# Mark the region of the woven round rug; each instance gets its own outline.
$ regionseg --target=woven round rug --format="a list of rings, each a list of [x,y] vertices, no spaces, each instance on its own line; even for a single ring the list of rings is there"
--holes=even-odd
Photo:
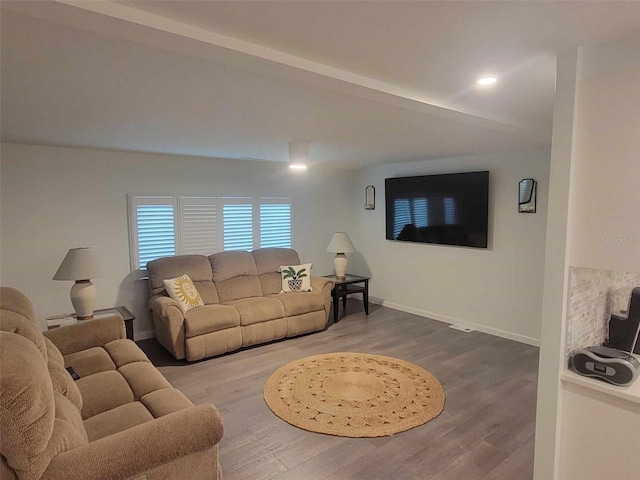
[[[273,373],[264,385],[264,397],[268,406],[277,416],[296,427],[315,432],[348,437],[377,437],[391,435],[421,425],[438,416],[444,408],[445,396],[439,381],[429,372],[414,364],[391,357],[359,353],[331,353],[304,358],[285,365]]]

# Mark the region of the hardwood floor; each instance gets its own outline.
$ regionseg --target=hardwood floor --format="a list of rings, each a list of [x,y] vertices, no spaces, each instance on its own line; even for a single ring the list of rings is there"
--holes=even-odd
[[[138,343],[173,385],[181,390],[195,403],[211,402],[218,408],[223,418],[225,431],[220,447],[220,460],[225,480],[267,480],[434,479],[451,480],[500,479],[517,480],[532,479],[538,356],[537,348],[477,332],[465,333],[451,329],[444,323],[373,305],[368,317],[363,316],[361,300],[349,300],[345,317],[326,331],[257,347],[192,364],[176,361],[152,339]],[[445,391],[446,401],[443,413],[431,422],[394,436],[368,439],[343,438],[308,432],[292,426],[276,417],[264,403],[262,392],[263,385],[272,372],[285,363],[306,356],[335,351],[358,351],[401,358],[419,365],[433,373],[440,381]]]

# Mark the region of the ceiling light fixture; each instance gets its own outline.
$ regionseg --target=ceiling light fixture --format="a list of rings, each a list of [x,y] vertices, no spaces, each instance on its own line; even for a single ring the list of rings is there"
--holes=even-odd
[[[486,76],[482,77],[477,80],[477,84],[481,86],[487,86],[495,84],[497,82],[497,78],[494,76]]]
[[[306,170],[309,156],[309,141],[289,141],[289,159],[290,161],[289,168],[293,170]]]
[[[308,168],[307,165],[298,163],[293,163],[289,165],[289,168],[292,170],[299,170],[297,171],[305,170]]]

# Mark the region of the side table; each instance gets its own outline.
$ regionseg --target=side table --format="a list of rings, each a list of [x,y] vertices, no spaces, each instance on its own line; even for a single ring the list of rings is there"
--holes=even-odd
[[[351,274],[347,274],[344,279],[339,279],[334,275],[326,275],[322,278],[326,278],[334,282],[334,286],[332,290],[333,310],[334,323],[338,321],[339,299],[342,298],[343,312],[346,307],[347,295],[355,293],[362,293],[365,315],[368,315],[368,282],[370,278]],[[361,286],[356,284],[364,284]]]
[[[73,313],[58,315],[46,318],[47,330],[51,330],[58,327],[81,322],[89,321],[108,316],[112,316],[116,314],[120,315],[123,319],[125,324],[126,334],[126,339],[134,340],[133,329],[133,321],[135,320],[135,316],[124,306],[117,306],[109,308],[95,310],[94,313],[93,319],[81,320],[77,320],[77,315]]]

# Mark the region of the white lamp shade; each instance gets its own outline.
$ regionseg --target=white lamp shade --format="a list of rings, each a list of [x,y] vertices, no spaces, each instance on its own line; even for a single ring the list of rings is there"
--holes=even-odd
[[[89,247],[74,248],[69,250],[57,271],[53,277],[53,280],[87,280],[103,276],[102,270],[99,267],[94,255]]]
[[[356,250],[347,233],[345,232],[335,232],[327,248],[327,252],[338,253],[351,253],[356,251]]]

